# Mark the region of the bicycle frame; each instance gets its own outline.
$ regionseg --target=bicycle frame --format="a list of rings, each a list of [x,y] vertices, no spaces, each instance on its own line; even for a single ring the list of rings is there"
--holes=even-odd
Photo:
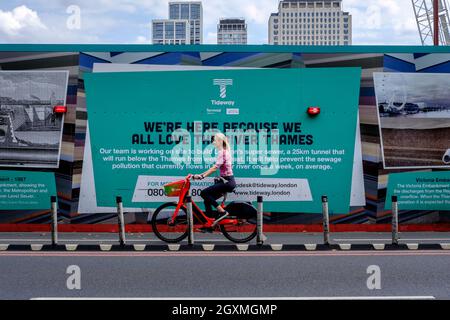
[[[191,185],[191,180],[193,176],[190,174],[185,178],[185,182],[181,191],[178,202],[171,220],[170,222],[175,221],[181,208],[186,208],[186,198],[189,194]],[[215,218],[211,218],[206,215],[193,200],[192,202],[193,212],[193,217],[195,218],[207,228],[212,227],[215,221]],[[238,219],[234,218],[228,218],[230,219],[225,219],[219,222],[218,225],[227,225],[238,224]]]

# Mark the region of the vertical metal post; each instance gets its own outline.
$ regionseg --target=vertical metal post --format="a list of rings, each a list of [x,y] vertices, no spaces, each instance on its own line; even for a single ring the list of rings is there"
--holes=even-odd
[[[324,243],[325,245],[329,245],[330,244],[329,225],[329,210],[328,197],[326,196],[322,196],[322,203],[323,223],[323,229]]]
[[[433,10],[434,32],[434,44],[435,46],[439,46],[439,4],[439,0],[434,0],[433,3]]]
[[[397,196],[392,196],[392,244],[397,245],[398,245],[399,239],[398,217],[398,200]]]
[[[51,207],[52,223],[51,232],[52,242],[52,246],[56,246],[58,243],[58,227],[57,204],[56,196],[51,196]]]
[[[192,198],[189,194],[188,196],[186,196],[187,215],[188,229],[188,244],[189,246],[193,246],[194,244],[194,228],[192,202]]]
[[[263,245],[264,241],[263,228],[263,198],[262,196],[258,196],[257,199],[257,244],[259,245]]]
[[[124,246],[126,242],[125,235],[125,228],[124,217],[123,206],[122,197],[118,196],[116,197],[117,209],[118,216],[119,236],[119,242],[121,246]]]

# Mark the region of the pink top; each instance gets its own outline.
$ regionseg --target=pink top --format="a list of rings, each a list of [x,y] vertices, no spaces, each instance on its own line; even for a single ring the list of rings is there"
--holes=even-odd
[[[231,176],[233,175],[232,166],[232,158],[230,153],[231,152],[223,149],[219,150],[217,160],[214,166],[220,169],[220,176],[225,177]]]

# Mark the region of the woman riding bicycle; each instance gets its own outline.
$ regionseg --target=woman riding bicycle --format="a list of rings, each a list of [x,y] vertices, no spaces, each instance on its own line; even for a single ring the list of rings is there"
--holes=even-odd
[[[203,179],[211,175],[219,169],[220,171],[220,179],[213,185],[204,189],[200,194],[204,201],[206,213],[210,216],[213,216],[212,205],[216,208],[219,215],[216,220],[217,223],[226,218],[229,214],[222,206],[218,204],[216,200],[223,196],[224,193],[231,192],[235,189],[236,185],[232,168],[233,165],[230,147],[227,137],[223,133],[218,133],[214,135],[213,145],[217,148],[218,152],[216,163],[213,166],[203,173],[198,175],[194,175],[194,179]]]

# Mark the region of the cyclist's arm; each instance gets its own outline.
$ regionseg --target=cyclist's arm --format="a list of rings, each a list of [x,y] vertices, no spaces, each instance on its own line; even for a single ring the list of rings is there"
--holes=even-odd
[[[203,176],[204,178],[209,176],[215,172],[217,171],[218,167],[215,165],[213,166],[203,173],[200,175]]]
[[[210,168],[206,171],[200,175],[203,179],[204,178],[209,176],[218,170],[224,163],[224,157],[223,150],[220,150],[218,153],[217,159],[215,164]]]

